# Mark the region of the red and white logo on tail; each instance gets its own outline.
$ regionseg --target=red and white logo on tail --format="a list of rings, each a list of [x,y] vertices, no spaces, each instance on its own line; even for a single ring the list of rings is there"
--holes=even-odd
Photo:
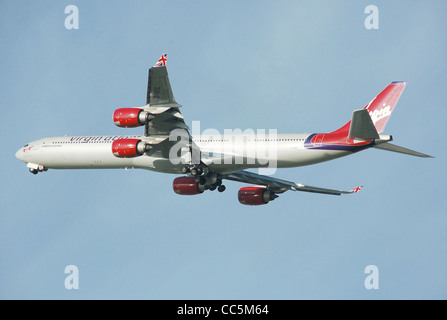
[[[167,54],[163,54],[161,57],[153,67],[165,67],[167,62]]]
[[[406,86],[406,82],[402,81],[395,81],[389,85],[377,96],[365,107],[368,111],[378,133],[381,134],[385,128],[386,125],[396,105]]]
[[[364,186],[360,186],[358,187],[357,187],[349,191],[351,193],[358,193],[363,187]]]

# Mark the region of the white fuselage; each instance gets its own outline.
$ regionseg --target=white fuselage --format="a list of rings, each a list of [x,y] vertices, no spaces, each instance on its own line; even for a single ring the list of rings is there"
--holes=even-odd
[[[210,135],[193,136],[193,140],[202,151],[202,161],[210,167],[214,172],[223,173],[252,168],[268,167],[273,168],[280,168],[304,166],[330,160],[351,154],[352,152],[344,150],[322,150],[310,149],[305,146],[305,142],[309,138],[310,134],[278,134],[273,137],[267,135],[261,138],[254,135],[228,135],[224,138],[220,137],[216,138]],[[162,172],[179,174],[183,164],[173,164],[170,159],[156,154],[150,156],[146,154],[133,158],[118,158],[112,154],[112,142],[118,139],[148,139],[143,136],[129,136],[76,136],[54,137],[45,138],[31,142],[18,150],[16,154],[17,158],[26,163],[42,166],[48,169],[99,169],[138,168]]]

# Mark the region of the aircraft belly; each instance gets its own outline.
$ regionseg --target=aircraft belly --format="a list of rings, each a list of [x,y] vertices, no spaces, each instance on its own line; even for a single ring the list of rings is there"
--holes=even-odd
[[[134,157],[133,166],[136,168],[151,170],[153,171],[166,173],[181,174],[181,169],[183,165],[181,163],[177,165],[172,164],[170,160],[165,158],[154,157],[146,156],[147,155],[135,158]]]
[[[279,150],[278,154],[277,167],[282,168],[304,166],[315,164],[327,161],[341,157],[351,154],[352,153],[348,151],[334,150],[310,150],[303,148],[303,149],[285,151],[287,150]]]
[[[254,157],[247,157],[245,156],[237,158],[233,157],[229,157],[224,160],[218,158],[217,160],[209,164],[210,170],[221,173],[227,173],[252,168],[283,168],[296,167],[310,165],[338,158],[351,154],[349,151],[337,150],[310,150],[306,148],[301,144],[278,143],[275,151],[268,153],[259,153],[253,152]]]
[[[36,156],[36,162],[48,168],[61,169],[76,169],[103,168],[107,169],[116,168],[124,168],[132,165],[132,159],[119,158],[115,157],[112,153],[110,144],[82,144],[78,145],[51,145],[43,146],[40,150],[40,154]]]

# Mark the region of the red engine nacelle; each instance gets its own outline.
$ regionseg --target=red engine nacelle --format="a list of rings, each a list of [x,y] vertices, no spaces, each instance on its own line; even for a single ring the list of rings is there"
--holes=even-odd
[[[113,120],[115,124],[119,127],[128,128],[133,128],[145,125],[148,121],[149,113],[139,108],[121,108],[115,110],[113,116]]]
[[[174,192],[180,195],[194,195],[202,193],[205,189],[204,186],[195,181],[195,177],[190,177],[184,176],[186,177],[179,177],[173,180],[173,188]]]
[[[238,194],[238,198],[240,203],[246,205],[264,205],[278,197],[275,193],[268,189],[263,187],[244,187],[239,190]]]
[[[112,144],[112,151],[114,156],[121,158],[128,158],[137,157],[142,155],[150,149],[150,146],[144,142],[138,139],[117,139]]]

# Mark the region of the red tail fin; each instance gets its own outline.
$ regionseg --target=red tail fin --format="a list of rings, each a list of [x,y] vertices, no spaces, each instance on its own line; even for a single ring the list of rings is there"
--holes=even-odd
[[[389,85],[363,109],[367,109],[377,131],[380,135],[382,133],[396,105],[406,86],[406,82],[402,81],[394,81]],[[331,133],[344,133],[348,134],[351,122],[348,122],[347,124],[337,130],[336,130]]]
[[[407,82],[399,81],[393,82],[386,88],[364,108],[369,111],[369,113],[378,133],[382,133],[394,109],[397,104],[399,99],[405,88]]]

